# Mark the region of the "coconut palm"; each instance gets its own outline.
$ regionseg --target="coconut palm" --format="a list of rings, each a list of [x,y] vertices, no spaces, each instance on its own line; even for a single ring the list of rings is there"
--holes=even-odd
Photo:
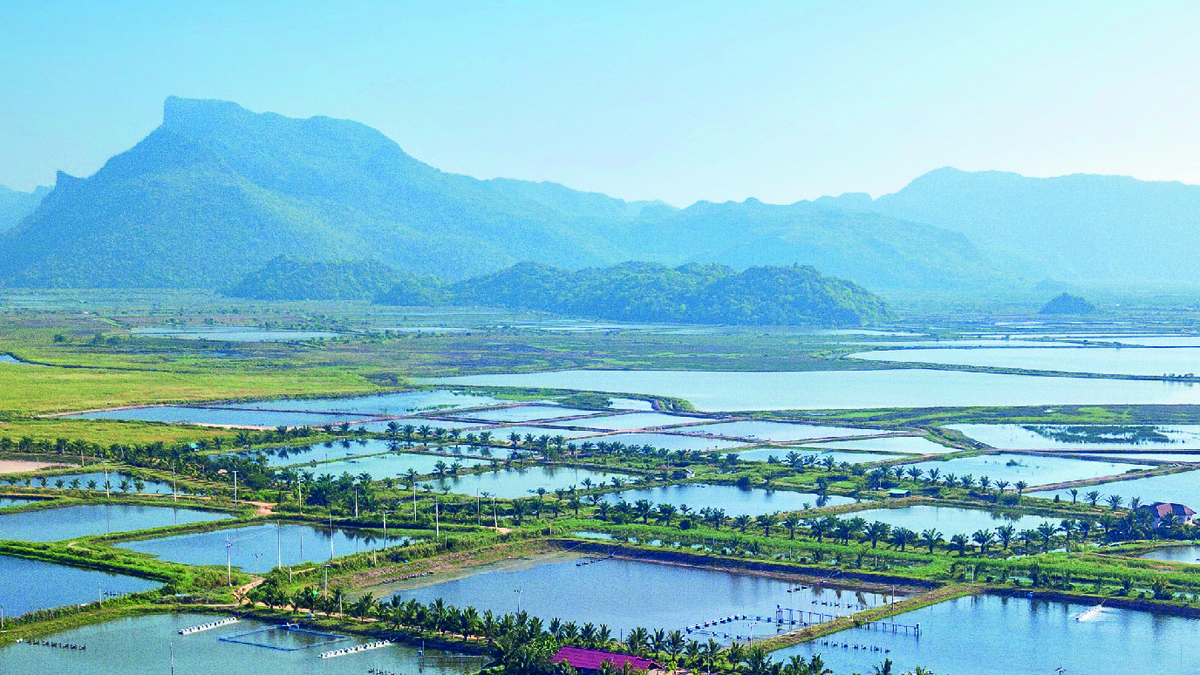
[[[933,553],[935,545],[941,542],[944,538],[942,533],[934,528],[930,528],[921,532],[920,537],[920,542],[927,547],[930,554]]]

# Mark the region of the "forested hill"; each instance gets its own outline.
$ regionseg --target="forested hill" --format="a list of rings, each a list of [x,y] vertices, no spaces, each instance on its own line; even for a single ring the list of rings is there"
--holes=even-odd
[[[344,261],[300,261],[287,256],[279,256],[222,292],[227,296],[263,300],[291,301],[304,300],[369,300],[402,284],[433,288],[441,287],[437,280],[402,271],[374,260]]]
[[[558,314],[620,321],[752,325],[802,325],[841,326],[879,322],[891,317],[886,305],[879,297],[851,282],[821,275],[814,267],[798,265],[752,267],[741,273],[721,264],[686,264],[675,269],[661,264],[632,262],[609,267],[586,269],[574,272],[535,263],[522,263],[499,272],[463,281],[446,288],[442,299],[453,304],[493,306],[546,311]],[[377,302],[389,304],[413,304],[424,289],[401,285],[377,298]]]
[[[46,287],[222,288],[228,284],[230,271],[258,268],[281,254],[307,260],[380,260],[410,272],[459,281],[525,261],[572,268],[607,266],[628,259],[676,265],[697,261],[744,267],[801,263],[883,290],[989,288],[1001,282],[990,264],[963,235],[882,215],[807,204],[769,205],[752,200],[719,204],[701,202],[680,210],[660,202],[631,202],[552,184],[500,179],[482,180],[440,171],[406,154],[395,142],[363,124],[321,117],[298,119],[248,111],[231,102],[168,98],[161,125],[129,151],[113,157],[91,177],[77,178],[61,173],[53,190],[10,230],[0,234],[0,285]]]

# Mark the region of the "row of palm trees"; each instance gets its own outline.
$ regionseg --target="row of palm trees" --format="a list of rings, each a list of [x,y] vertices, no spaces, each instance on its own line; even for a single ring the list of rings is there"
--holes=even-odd
[[[615,639],[611,628],[604,624],[582,623],[552,619],[548,623],[524,611],[499,615],[490,610],[480,612],[474,607],[457,608],[439,598],[425,605],[413,599],[403,600],[398,595],[378,600],[368,593],[351,602],[340,587],[323,597],[314,586],[307,587],[289,596],[284,593],[282,583],[267,582],[250,595],[250,599],[275,607],[289,607],[297,613],[307,610],[326,613],[364,622],[374,620],[395,630],[429,631],[444,637],[485,643],[500,660],[505,649],[547,638],[559,645],[570,645],[593,649],[624,652],[657,660],[670,668],[680,667],[709,672],[736,672],[745,675],[833,675],[818,654],[808,659],[796,655],[785,663],[773,663],[760,645],[747,648],[737,642],[725,647],[710,637],[705,643],[690,639],[680,630],[632,628],[622,640]]]

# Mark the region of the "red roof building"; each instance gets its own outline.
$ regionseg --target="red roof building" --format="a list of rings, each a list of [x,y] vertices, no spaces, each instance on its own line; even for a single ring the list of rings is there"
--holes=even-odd
[[[642,671],[661,670],[662,666],[654,661],[637,656],[586,649],[568,646],[563,646],[551,660],[555,663],[565,662],[580,672],[599,672],[602,664],[606,662],[611,664],[614,669],[622,670],[627,662],[631,668]]]
[[[1154,521],[1154,526],[1158,527],[1162,525],[1163,521],[1167,516],[1174,515],[1179,523],[1191,525],[1196,512],[1183,504],[1156,502],[1150,505],[1145,505],[1139,508],[1150,511]]]

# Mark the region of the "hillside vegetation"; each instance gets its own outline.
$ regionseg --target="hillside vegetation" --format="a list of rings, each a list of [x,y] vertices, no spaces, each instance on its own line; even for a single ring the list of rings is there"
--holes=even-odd
[[[502,271],[470,279],[441,289],[440,299],[447,303],[483,306],[499,306],[610,320],[655,322],[754,325],[857,325],[882,321],[890,316],[884,301],[850,281],[823,276],[811,266],[757,266],[740,273],[725,265],[693,263],[674,268],[659,264],[631,262],[604,268],[591,268],[574,272],[535,263],[523,263]],[[414,288],[406,283],[378,297],[377,302],[388,304],[414,304]],[[415,291],[429,293],[429,288]]]

